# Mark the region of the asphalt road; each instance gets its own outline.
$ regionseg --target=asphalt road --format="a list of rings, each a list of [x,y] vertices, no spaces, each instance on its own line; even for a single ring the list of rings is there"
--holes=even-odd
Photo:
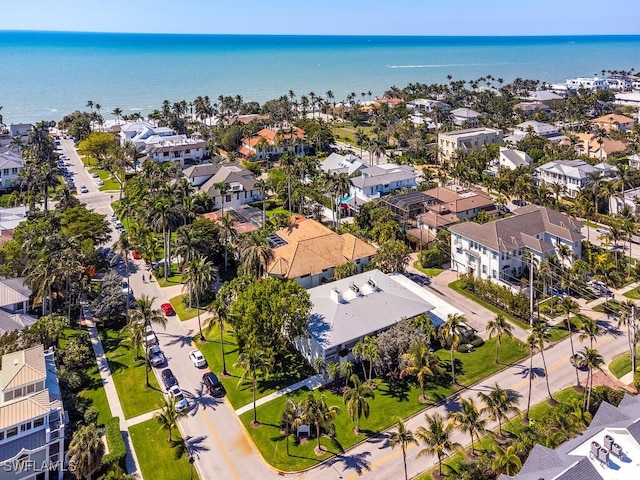
[[[179,421],[180,430],[195,458],[195,465],[202,479],[275,479],[282,476],[273,470],[262,460],[226,399],[215,399],[202,393],[201,378],[204,370],[195,368],[187,356],[192,347],[192,337],[197,331],[197,319],[181,322],[175,317],[170,317],[166,330],[156,329],[158,338],[169,364],[191,405],[188,415]],[[297,479],[396,479],[402,476],[402,451],[388,448],[385,433],[353,447],[347,454],[336,457],[311,471],[285,476]],[[110,214],[111,193],[98,192],[97,187],[83,167],[69,141],[63,141],[63,152],[70,157],[76,185],[86,185],[91,192],[78,196],[89,207],[101,213]],[[568,339],[545,351],[551,390],[555,392],[575,383],[575,371],[568,361],[570,353]],[[504,388],[514,389],[522,396],[521,407],[525,407],[528,393],[528,360],[508,367],[482,384],[464,391],[462,395],[475,397],[478,391],[485,390],[497,382]],[[130,284],[137,297],[144,294],[156,297],[154,306],[158,307],[172,296],[180,293],[179,287],[160,289],[155,282],[142,282],[142,275],[149,276],[142,261],[131,260],[130,265]],[[627,350],[626,336],[609,333],[599,339],[596,347],[608,361]],[[420,447],[411,446],[407,454],[407,465],[411,477],[437,463],[432,456],[416,457]],[[546,399],[545,378],[539,376],[533,380],[531,399],[532,405]],[[435,409],[443,414],[456,408],[457,400],[453,399]],[[407,421],[407,427],[413,430],[424,423],[422,414]],[[541,356],[537,353],[534,357],[534,372],[540,373],[542,368]],[[455,440],[467,444],[467,435],[456,432]],[[161,369],[153,369],[158,376]]]

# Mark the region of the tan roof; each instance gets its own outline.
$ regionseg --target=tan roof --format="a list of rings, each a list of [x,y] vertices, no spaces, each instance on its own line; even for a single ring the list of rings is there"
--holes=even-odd
[[[482,209],[494,205],[493,199],[488,195],[480,191],[471,189],[459,193],[444,187],[436,187],[426,191],[424,193],[442,201],[444,203],[429,206],[428,208],[435,212],[444,212],[448,211],[454,213],[463,212],[475,208]]]
[[[308,274],[318,274],[327,269],[332,268],[353,260],[369,257],[375,254],[376,248],[350,234],[338,234],[316,221],[299,216],[295,216],[289,226],[275,233],[288,243],[274,250],[274,257],[267,267],[267,272],[271,275],[275,275],[293,279]]]
[[[29,349],[19,351],[3,355],[2,360],[2,368],[0,371],[0,387],[1,391],[18,387],[18,386],[46,379],[46,367],[43,346],[38,345]]]
[[[52,409],[58,406],[62,407],[61,402],[57,401],[51,402],[49,398],[49,392],[45,390],[5,405],[0,406],[0,430],[40,416],[48,415]]]
[[[610,138],[603,138],[602,149],[607,154],[624,151],[626,149],[626,145],[622,142],[618,140],[614,140]],[[589,153],[597,152],[602,146],[594,139],[592,134],[586,133],[578,134],[579,139],[583,145],[585,141],[588,142],[589,149]]]
[[[634,119],[627,117],[623,115],[615,114],[607,114],[609,115],[604,115],[593,120],[592,119],[592,123],[618,124],[635,123]]]

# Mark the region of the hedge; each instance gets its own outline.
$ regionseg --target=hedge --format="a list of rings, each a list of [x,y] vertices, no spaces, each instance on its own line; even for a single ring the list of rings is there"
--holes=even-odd
[[[105,423],[105,434],[109,449],[109,453],[105,455],[102,460],[102,465],[109,467],[112,465],[117,464],[124,469],[126,468],[126,448],[120,428],[120,420],[118,416],[108,419]]]

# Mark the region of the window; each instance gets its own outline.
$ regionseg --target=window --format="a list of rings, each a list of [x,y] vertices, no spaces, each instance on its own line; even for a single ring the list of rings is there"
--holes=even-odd
[[[26,392],[27,394],[34,393],[35,389],[35,385],[33,384],[26,386]]]
[[[19,389],[14,390],[14,398],[18,398],[22,396],[23,395],[22,388],[17,388]]]
[[[34,420],[33,424],[34,428],[37,427],[43,426],[44,424],[44,418],[38,418]]]
[[[24,432],[29,430],[33,427],[32,426],[31,422],[28,422],[21,425],[21,432]]]
[[[13,391],[9,391],[4,394],[4,400],[5,402],[9,401],[13,399]]]
[[[487,273],[487,269],[486,265],[483,265],[482,268],[482,273],[485,274]]]
[[[496,279],[497,278],[497,274],[496,270],[492,270],[492,278]]]
[[[18,429],[17,427],[13,427],[9,429],[8,429],[6,433],[7,438],[9,438],[14,436],[18,434]]]
[[[11,172],[12,172],[13,175],[17,175],[18,173],[18,168],[12,168]]]

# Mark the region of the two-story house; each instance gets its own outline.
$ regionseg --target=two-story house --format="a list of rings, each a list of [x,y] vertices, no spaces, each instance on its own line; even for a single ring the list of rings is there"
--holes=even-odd
[[[516,290],[520,285],[520,280],[528,269],[531,254],[536,260],[544,260],[551,256],[556,256],[567,265],[572,266],[575,259],[581,258],[583,237],[581,233],[582,223],[551,209],[534,205],[527,206],[514,210],[514,215],[480,225],[471,221],[455,225],[449,228],[451,235],[451,268],[461,273],[469,273],[478,278],[489,279],[495,283],[502,284]]]
[[[608,90],[609,86],[606,80],[598,77],[577,77],[579,78],[567,79],[566,84],[567,88],[573,90],[577,90],[582,89],[595,91],[596,90]]]
[[[575,198],[582,188],[592,179],[594,174],[600,173],[603,178],[612,178],[614,174],[614,167],[605,163],[603,163],[593,166],[582,160],[560,160],[546,163],[536,169],[537,181],[538,185],[547,184],[559,184],[562,188],[562,195],[572,198]]]
[[[322,172],[330,174],[337,173],[345,173],[350,176],[359,171],[367,168],[366,164],[359,158],[352,154],[345,155],[341,155],[335,152],[333,152],[317,166]]]
[[[20,174],[24,168],[24,161],[21,154],[12,150],[5,148],[0,148],[0,188],[5,189],[17,186]]]
[[[514,170],[520,167],[525,167],[532,164],[532,158],[525,152],[520,150],[504,147],[500,147],[498,157],[490,162],[488,166],[489,170],[497,174],[501,168],[503,169]]]
[[[365,168],[361,170],[361,175],[351,179],[349,206],[352,201],[363,203],[378,199],[383,196],[401,188],[415,188],[417,185],[419,172],[414,168],[407,165],[399,165],[388,163]],[[342,201],[346,203],[347,199]]]
[[[286,127],[263,128],[255,136],[242,138],[241,145],[237,151],[243,158],[260,161],[270,159],[276,159],[286,152],[296,155],[305,155],[305,131],[297,127]]]
[[[53,350],[45,350],[41,344],[31,348],[3,355],[1,360],[0,383],[0,480],[63,480],[63,471],[65,428],[68,421],[62,402]]]
[[[21,330],[35,322],[37,318],[27,314],[31,291],[24,283],[24,278],[19,277],[15,278],[0,278],[0,334],[11,332],[17,330]]]
[[[592,125],[598,126],[608,131],[614,130],[631,131],[635,124],[635,120],[624,115],[614,114],[608,114],[597,118],[591,121]]]
[[[438,147],[441,161],[446,161],[451,159],[456,152],[460,151],[469,152],[474,150],[479,152],[484,145],[499,144],[503,142],[503,131],[499,129],[489,128],[473,128],[447,132],[442,132],[438,134]]]
[[[465,126],[476,127],[479,118],[482,114],[469,108],[464,107],[455,109],[450,111],[451,119],[455,125],[460,126]]]

